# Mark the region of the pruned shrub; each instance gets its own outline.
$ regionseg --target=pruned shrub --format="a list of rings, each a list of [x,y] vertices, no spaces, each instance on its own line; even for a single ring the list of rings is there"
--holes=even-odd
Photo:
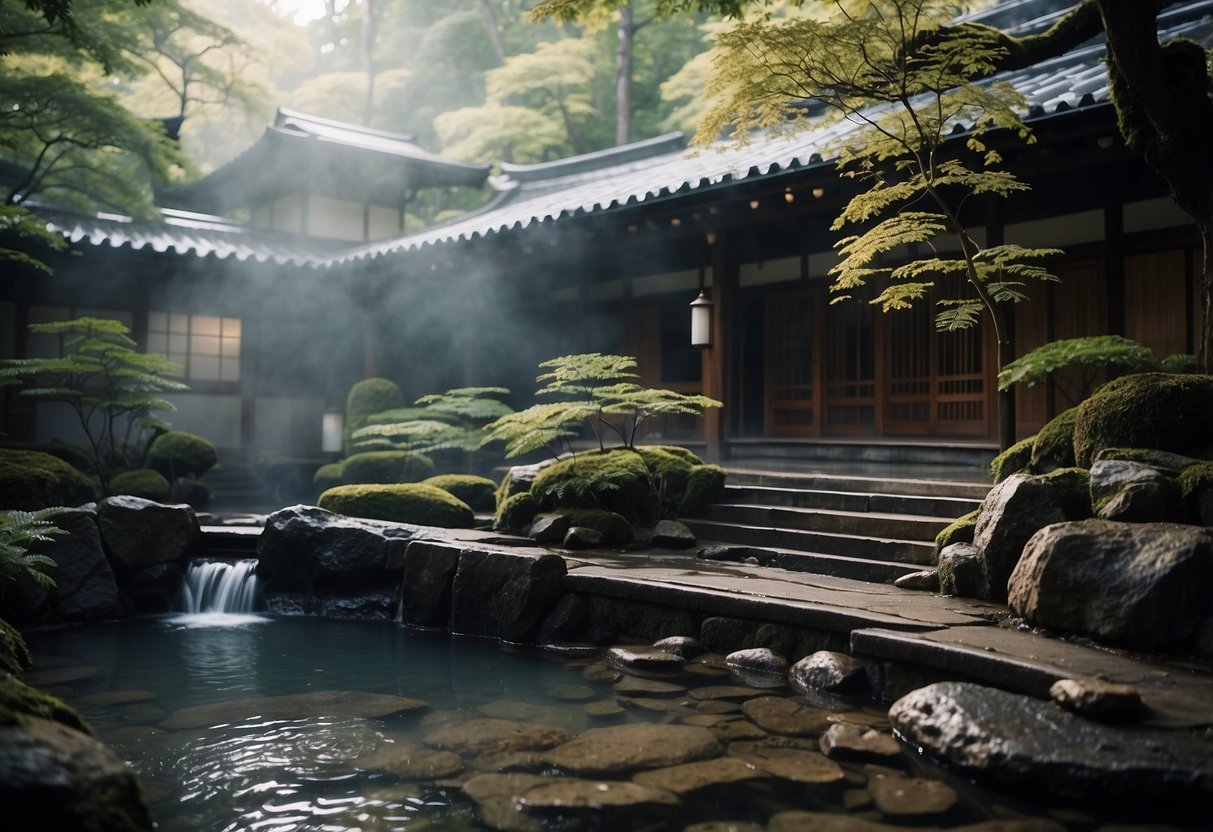
[[[494,530],[514,534],[524,534],[539,511],[539,506],[531,492],[527,491],[512,495],[503,500],[498,507],[493,526]]]
[[[1104,386],[1078,407],[1073,441],[1077,465],[1089,468],[1102,448],[1148,448],[1173,452],[1195,458],[1207,458],[1213,451],[1213,431],[1210,427],[1210,415],[1213,411],[1213,375],[1174,375],[1158,373],[1145,373],[1115,379]]]
[[[1070,408],[1059,414],[1043,426],[1035,438],[1031,454],[1030,469],[1033,473],[1043,474],[1058,469],[1072,467],[1075,463],[1073,439],[1077,408]]]
[[[341,477],[344,484],[370,484],[415,483],[435,475],[433,462],[426,456],[408,451],[388,450],[359,453],[349,457],[341,465]]]
[[[1006,450],[997,455],[990,464],[990,472],[994,482],[999,483],[1011,475],[1029,469],[1036,437],[1034,436],[1019,441]]]
[[[387,411],[403,408],[405,404],[400,388],[392,381],[382,378],[369,378],[358,382],[351,387],[347,397],[344,431],[345,446],[347,450],[351,447],[350,436],[352,432],[368,425],[372,416]]]
[[[113,475],[110,480],[110,487],[111,495],[127,495],[140,497],[158,502],[165,503],[169,501],[171,492],[171,486],[167,479],[158,471],[148,468],[142,468],[119,472]]]
[[[324,509],[349,516],[446,528],[469,528],[474,522],[473,512],[467,504],[442,489],[418,483],[397,483],[393,484],[363,484],[338,486],[325,491],[319,498],[318,505]]]
[[[36,451],[0,450],[0,508],[32,510],[53,506],[75,506],[98,499],[98,488],[94,481],[59,458]]]
[[[697,513],[709,504],[720,500],[724,494],[727,472],[723,467],[712,464],[701,464],[692,467],[689,473],[685,491],[679,503],[677,512],[679,516],[689,516]]]
[[[561,507],[594,508],[616,512],[633,522],[644,525],[657,518],[657,497],[651,481],[649,469],[639,453],[630,449],[615,449],[608,451],[588,452],[564,459],[543,469],[536,475],[531,491],[540,507],[546,509]]]
[[[183,476],[201,477],[219,461],[214,444],[201,437],[182,431],[169,431],[159,435],[152,443],[146,456],[146,465],[158,471],[170,480]]]
[[[490,479],[474,475],[456,474],[447,474],[430,477],[421,483],[434,486],[450,493],[470,506],[474,511],[483,512],[494,511],[496,503],[496,484]]]

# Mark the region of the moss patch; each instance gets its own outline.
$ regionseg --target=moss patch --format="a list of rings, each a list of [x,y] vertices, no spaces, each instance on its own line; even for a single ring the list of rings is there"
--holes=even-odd
[[[157,437],[149,448],[146,460],[147,467],[154,468],[170,480],[183,476],[200,477],[217,464],[218,458],[215,447],[210,441],[190,433],[179,431],[169,431]]]
[[[1011,475],[1030,468],[1036,437],[1034,436],[1019,441],[995,457],[990,464],[990,471],[993,481],[997,483],[1002,481]]]
[[[434,464],[429,458],[421,454],[399,450],[385,450],[360,453],[349,457],[341,465],[342,482],[348,484],[416,483],[434,475]]]
[[[1172,375],[1160,373],[1147,373],[1122,377],[1108,383],[1078,407],[1074,436],[1075,459],[1079,466],[1089,467],[1101,449],[1122,447],[1164,450],[1196,458],[1206,458],[1213,449],[1213,432],[1209,427],[1209,414],[1213,412],[1213,375]]]
[[[1204,489],[1213,489],[1213,462],[1202,462],[1189,466],[1181,472],[1178,480],[1183,499],[1188,500]]]
[[[689,473],[685,491],[679,503],[677,511],[679,516],[692,516],[711,503],[719,500],[724,494],[727,472],[720,466],[712,464],[701,464],[693,467]]]
[[[633,528],[626,518],[617,513],[598,509],[574,508],[558,508],[551,513],[569,518],[570,526],[578,526],[593,529],[602,533],[604,545],[612,546],[625,545],[633,540]]]
[[[1077,408],[1071,408],[1061,413],[1044,425],[1036,436],[1031,455],[1030,468],[1033,473],[1044,474],[1057,469],[1073,467],[1075,463],[1073,439],[1075,422],[1078,412]]]
[[[496,484],[490,479],[474,475],[456,474],[447,474],[430,477],[421,483],[433,486],[448,492],[470,506],[474,511],[481,512],[493,511],[496,504]]]
[[[126,470],[115,475],[110,478],[110,489],[111,495],[130,495],[160,502],[167,502],[170,497],[170,485],[167,479],[158,471],[148,468]]]
[[[469,528],[474,522],[473,512],[468,505],[442,489],[418,483],[345,485],[329,489],[320,496],[318,504],[321,508],[349,516],[446,528]]]
[[[1058,491],[1061,497],[1061,505],[1063,512],[1068,520],[1083,520],[1093,516],[1090,489],[1090,473],[1087,469],[1076,467],[1068,467],[1055,470],[1044,476],[1045,481]]]
[[[88,734],[92,733],[89,727],[76,711],[59,699],[27,685],[13,676],[0,677],[0,724],[7,725],[22,724],[24,717],[33,716],[55,721]]]
[[[26,644],[20,633],[6,621],[0,618],[0,670],[15,675],[20,675],[31,666],[31,658]]]
[[[640,525],[646,525],[657,518],[657,496],[652,483],[648,467],[639,453],[630,449],[614,449],[603,452],[582,453],[544,468],[535,478],[531,491],[540,507],[546,510],[559,507],[596,508],[615,512]]]
[[[528,492],[521,492],[505,499],[499,506],[494,521],[493,528],[498,531],[523,535],[539,511],[539,506],[532,494]]]
[[[946,547],[956,543],[973,543],[975,527],[981,509],[977,509],[962,516],[944,528],[936,535],[934,552],[936,561],[940,552]]]
[[[95,483],[85,475],[57,457],[41,452],[17,450],[0,450],[0,508],[32,510],[53,506],[75,506],[98,499],[98,492]]]

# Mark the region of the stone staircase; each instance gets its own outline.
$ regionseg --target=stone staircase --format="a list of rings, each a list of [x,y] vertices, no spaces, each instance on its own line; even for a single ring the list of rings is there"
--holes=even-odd
[[[224,453],[217,468],[206,475],[205,479],[212,492],[212,498],[205,511],[220,513],[232,512],[249,513],[264,512],[272,507],[273,501],[271,495],[266,492],[252,472],[251,466],[243,456],[235,453]]]
[[[885,583],[931,564],[936,534],[954,519],[977,508],[991,486],[980,482],[892,476],[862,476],[843,473],[793,473],[731,468],[724,498],[694,517],[683,519],[705,547],[716,543],[726,547],[719,557],[731,560],[753,558],[762,565]]]

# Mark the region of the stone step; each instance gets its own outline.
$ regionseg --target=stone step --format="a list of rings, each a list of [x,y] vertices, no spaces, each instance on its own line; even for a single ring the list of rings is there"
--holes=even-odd
[[[777,460],[803,463],[818,462],[886,464],[953,467],[959,469],[980,469],[985,467],[999,451],[995,443],[937,440],[883,440],[879,442],[833,438],[823,439],[784,439],[743,438],[728,440],[730,459]]]
[[[750,504],[856,512],[875,512],[933,517],[957,518],[979,507],[980,500],[960,497],[883,494],[843,491],[808,490],[788,487],[737,485],[727,485],[721,502],[735,504]]]
[[[200,556],[238,558],[255,557],[257,553],[257,544],[263,529],[253,526],[201,526],[202,534],[199,549]]]
[[[772,527],[782,529],[933,542],[936,535],[955,518],[932,517],[864,511],[854,511],[745,504],[727,502],[708,505],[699,516],[703,519],[736,525]]]
[[[706,560],[715,563],[720,562],[749,563],[791,571],[842,578],[873,583],[891,583],[901,577],[921,570],[921,565],[898,563],[822,553],[773,548],[752,548],[741,546],[730,546],[728,558]],[[699,547],[709,547],[720,544],[716,541],[699,541]]]
[[[688,518],[683,521],[695,534],[698,539],[765,549],[783,549],[810,553],[815,552],[896,563],[929,565],[933,560],[934,544],[923,541],[856,535],[729,523],[705,519]]]
[[[981,501],[993,486],[982,482],[886,477],[871,477],[843,474],[778,472],[730,467],[727,480],[730,485],[768,487],[808,491],[820,491],[922,497],[941,497]]]

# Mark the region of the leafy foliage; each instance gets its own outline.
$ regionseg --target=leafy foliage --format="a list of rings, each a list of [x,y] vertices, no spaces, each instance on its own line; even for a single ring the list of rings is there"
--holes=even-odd
[[[373,423],[352,432],[352,441],[358,448],[381,447],[403,449],[426,453],[454,448],[469,453],[479,450],[485,442],[487,423],[512,413],[512,409],[499,398],[510,394],[507,387],[470,387],[452,389],[440,394],[430,394],[417,399],[415,408],[402,408],[374,414],[368,419]]]
[[[1101,372],[1110,368],[1131,372],[1140,372],[1157,368],[1159,363],[1150,349],[1130,339],[1116,335],[1101,335],[1052,341],[1038,347],[1006,365],[998,374],[999,390],[1005,390],[1016,384],[1024,384],[1030,387],[1050,380],[1073,406],[1087,398],[1093,390]]]
[[[175,410],[162,394],[189,390],[188,386],[172,377],[180,374],[183,368],[159,354],[139,353],[127,327],[121,321],[84,317],[73,320],[30,325],[31,332],[63,336],[64,357],[12,359],[0,363],[0,379],[20,379],[28,383],[21,395],[43,400],[63,402],[73,410],[89,443],[94,468],[104,490],[108,493],[110,472],[116,463],[133,462],[135,441],[146,431],[167,429],[167,424],[156,415]]]
[[[45,555],[30,553],[29,549],[33,544],[53,541],[54,537],[64,534],[63,530],[54,525],[53,518],[62,511],[61,506],[33,511],[12,511],[0,517],[0,580],[11,582],[24,575],[48,590],[56,585],[50,573],[58,566],[53,559]]]
[[[562,356],[541,362],[537,396],[568,396],[564,401],[538,403],[525,410],[503,416],[488,425],[485,442],[504,441],[507,457],[515,457],[547,446],[558,457],[562,443],[570,449],[569,440],[578,434],[578,428],[588,425],[598,440],[600,450],[605,449],[604,431],[609,430],[618,436],[623,447],[634,448],[639,429],[645,420],[653,416],[669,414],[702,415],[705,408],[722,406],[720,402],[704,396],[643,387],[630,380],[638,377],[636,359],[629,356],[593,353]]]

